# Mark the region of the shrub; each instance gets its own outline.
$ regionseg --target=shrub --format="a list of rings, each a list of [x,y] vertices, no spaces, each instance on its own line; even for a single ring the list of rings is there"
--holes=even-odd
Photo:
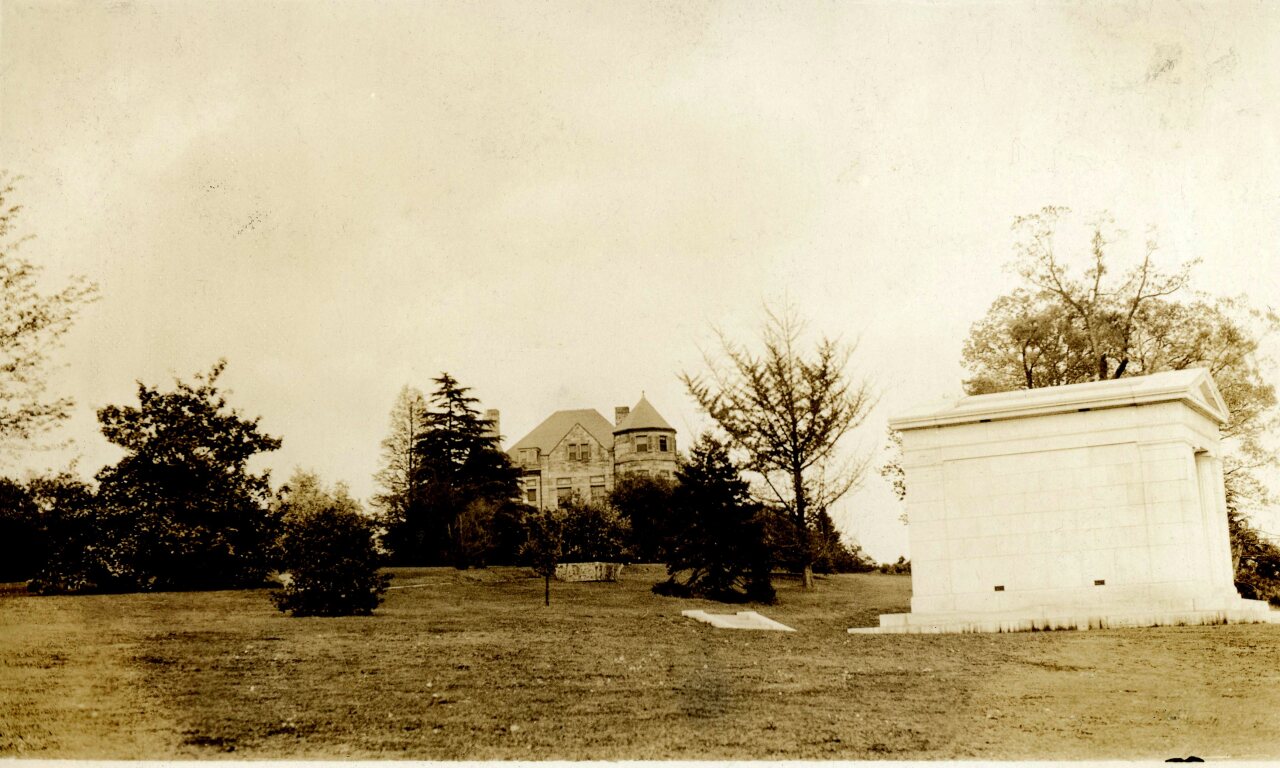
[[[523,564],[522,547],[527,538],[527,519],[535,512],[534,508],[519,501],[509,500],[501,503],[496,508],[492,519],[491,542],[488,557],[490,563],[501,565],[512,565]]]
[[[627,546],[638,562],[660,562],[664,559],[667,543],[673,533],[674,523],[673,504],[674,482],[662,476],[646,476],[632,473],[619,477],[609,497],[609,503],[627,523],[629,528]]]
[[[492,531],[496,510],[498,506],[496,502],[483,498],[476,498],[466,504],[449,527],[449,557],[453,566],[460,570],[475,567],[482,567],[486,564],[492,545]]]
[[[861,573],[876,570],[875,562],[865,555],[857,544],[847,544],[843,540],[826,510],[819,513],[814,532],[811,538],[813,570],[818,573]]]
[[[0,582],[25,581],[33,577],[45,559],[48,544],[34,499],[25,487],[9,479],[0,478]]]
[[[281,564],[288,574],[283,588],[271,594],[279,610],[298,616],[368,615],[377,607],[388,585],[388,577],[377,572],[383,558],[375,545],[375,522],[363,514],[358,503],[349,498],[341,486],[333,493],[326,492],[316,484],[305,495],[295,494],[281,504],[284,520],[284,532],[279,546]]]
[[[629,532],[626,521],[611,506],[595,502],[582,502],[576,499],[564,505],[563,538],[564,542],[562,562],[624,561],[631,555],[626,544]]]
[[[901,555],[895,563],[883,563],[879,565],[877,569],[880,573],[889,574],[911,574],[911,562]]]
[[[39,478],[30,482],[27,488],[40,512],[40,517],[49,545],[46,556],[28,585],[29,591],[44,594],[132,591],[138,588],[141,576],[136,566],[137,537],[132,535],[133,519],[127,511],[103,504],[90,486],[68,472],[49,478]]]

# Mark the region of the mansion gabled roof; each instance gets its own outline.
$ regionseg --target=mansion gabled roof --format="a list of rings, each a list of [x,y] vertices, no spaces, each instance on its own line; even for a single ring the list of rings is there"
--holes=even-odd
[[[543,454],[550,453],[574,426],[580,425],[605,448],[613,448],[613,425],[595,409],[558,410],[546,419],[523,438],[508,449],[508,453],[515,453],[523,449],[536,448]]]
[[[642,395],[641,399],[616,428],[611,431],[615,434],[636,430],[654,430],[675,431]]]

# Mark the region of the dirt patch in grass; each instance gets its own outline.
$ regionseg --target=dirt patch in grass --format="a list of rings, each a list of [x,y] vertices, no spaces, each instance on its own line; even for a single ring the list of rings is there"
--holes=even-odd
[[[966,636],[847,635],[846,627],[874,624],[878,614],[907,610],[910,578],[875,574],[830,577],[813,594],[781,581],[778,606],[748,606],[799,630],[795,634],[718,630],[679,616],[688,607],[727,613],[745,608],[654,596],[648,588],[663,576],[659,567],[628,567],[617,584],[553,584],[552,607],[542,607],[542,581],[519,569],[460,572],[447,569],[400,569],[383,606],[371,617],[292,619],[276,612],[263,591],[64,598],[0,596],[0,751],[34,757],[528,759],[723,759],[1160,758],[1189,755],[1280,757],[1280,627],[1210,627]]]

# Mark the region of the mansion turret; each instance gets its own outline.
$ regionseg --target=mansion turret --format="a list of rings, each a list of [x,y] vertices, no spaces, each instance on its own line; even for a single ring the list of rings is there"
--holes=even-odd
[[[613,489],[616,477],[629,474],[673,478],[677,465],[676,432],[643,396],[634,408],[617,407],[613,424],[594,409],[556,411],[508,450],[511,460],[523,473],[520,483],[522,500],[540,508],[551,508],[577,495],[582,500],[601,500]]]

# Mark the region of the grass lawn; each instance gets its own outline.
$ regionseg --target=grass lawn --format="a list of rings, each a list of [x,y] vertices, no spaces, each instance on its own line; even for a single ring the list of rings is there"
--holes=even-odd
[[[1158,759],[1190,755],[1255,759],[1280,757],[1280,625],[946,636],[848,635],[846,627],[874,625],[877,614],[907,610],[910,577],[852,574],[823,579],[813,594],[781,581],[780,604],[761,611],[799,630],[795,634],[720,630],[679,616],[687,607],[730,612],[741,608],[654,596],[649,590],[661,568],[629,567],[618,584],[552,584],[552,607],[542,606],[542,582],[520,569],[401,569],[385,602],[371,618],[293,619],[276,612],[264,591],[59,597],[0,594],[0,755],[38,758],[732,759],[737,758],[841,759],[1090,758]]]

